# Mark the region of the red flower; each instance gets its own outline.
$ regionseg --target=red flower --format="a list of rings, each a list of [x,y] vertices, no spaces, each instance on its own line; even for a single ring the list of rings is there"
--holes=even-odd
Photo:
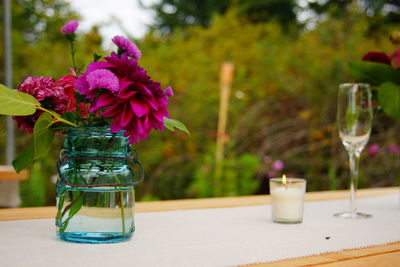
[[[389,56],[386,53],[382,52],[370,51],[372,52],[369,52],[363,56],[362,61],[367,61],[381,63],[389,65],[391,65],[391,60]]]
[[[75,92],[74,88],[74,84],[76,79],[75,76],[67,75],[63,76],[56,82],[56,85],[62,87],[66,95],[68,96],[69,100],[67,111],[71,111],[72,112],[76,110],[76,100],[74,92]]]
[[[30,76],[23,81],[16,90],[30,94],[38,100],[44,108],[53,110],[59,114],[64,113],[67,109],[68,101],[68,97],[65,93],[62,87],[58,86],[53,78],[43,77],[36,77]],[[32,134],[34,126],[37,120],[44,111],[37,110],[33,115],[27,116],[14,116],[13,118],[16,120],[18,128],[26,132]]]
[[[88,116],[90,105],[89,103],[80,102],[78,107],[80,116],[83,118],[87,118]]]

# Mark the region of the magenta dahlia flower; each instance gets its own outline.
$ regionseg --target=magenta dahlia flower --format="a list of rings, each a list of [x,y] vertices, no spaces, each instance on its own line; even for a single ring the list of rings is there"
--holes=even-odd
[[[106,62],[95,62],[90,64],[86,73],[76,81],[75,88],[91,102],[90,112],[101,111],[102,116],[108,118],[112,118],[112,122],[110,128],[112,132],[125,131],[125,136],[129,137],[130,143],[146,139],[152,129],[164,130],[164,117],[169,117],[167,109],[168,102],[167,98],[173,95],[172,89],[168,88],[163,92],[160,84],[151,80],[144,69],[140,67],[135,59],[128,58],[127,53],[123,53],[120,57],[115,53],[112,53],[110,57],[105,58]],[[113,83],[107,83],[105,87],[101,82],[97,83],[97,88],[90,87],[96,83],[89,78],[96,73],[96,78],[99,70],[107,70],[112,73],[118,78],[119,84],[119,91],[109,89]],[[109,74],[105,74],[110,78]]]
[[[122,36],[118,36],[118,35],[112,38],[112,42],[121,50],[124,52],[126,52],[128,56],[134,58],[132,59],[139,60],[141,57],[141,53],[139,49],[133,42],[126,38]]]
[[[74,20],[72,20],[68,21],[61,29],[61,32],[65,34],[71,34],[75,33],[79,25],[79,22],[78,22]]]
[[[69,100],[62,87],[57,85],[53,78],[43,77],[36,77],[30,76],[21,83],[17,89],[19,91],[30,94],[38,100],[44,108],[49,109],[61,114],[67,111]],[[27,116],[14,116],[13,118],[16,120],[18,128],[26,132],[32,134],[34,126],[37,120],[44,111],[37,110],[33,115]]]

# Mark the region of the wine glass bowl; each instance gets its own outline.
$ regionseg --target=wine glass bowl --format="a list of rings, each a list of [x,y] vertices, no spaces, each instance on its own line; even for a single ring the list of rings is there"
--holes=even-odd
[[[371,92],[369,84],[353,83],[346,83],[339,86],[337,110],[337,124],[340,138],[349,155],[350,167],[350,210],[346,212],[335,214],[335,216],[345,218],[368,218],[372,215],[357,212],[356,199],[356,194],[358,174],[358,170],[360,155],[362,151],[368,142],[371,130],[372,120]]]

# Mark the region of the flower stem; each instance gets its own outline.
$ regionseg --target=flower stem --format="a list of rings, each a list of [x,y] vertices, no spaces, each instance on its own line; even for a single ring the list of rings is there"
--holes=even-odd
[[[123,192],[121,191],[119,191],[120,203],[121,212],[122,222],[122,232],[125,237],[126,232],[125,227],[125,222],[124,207]]]
[[[68,210],[72,208],[75,203],[83,196],[84,192],[80,192],[80,193],[70,204],[65,207],[61,214],[61,217],[63,217]]]
[[[55,122],[60,122],[73,126],[79,126],[77,125],[76,124],[64,119],[58,114],[57,113],[50,110],[48,110],[38,105],[37,104],[36,109],[41,110],[50,114],[55,118]]]
[[[72,61],[73,68],[76,73],[77,69],[75,61],[75,52],[74,45],[74,41],[70,41],[70,46]]]

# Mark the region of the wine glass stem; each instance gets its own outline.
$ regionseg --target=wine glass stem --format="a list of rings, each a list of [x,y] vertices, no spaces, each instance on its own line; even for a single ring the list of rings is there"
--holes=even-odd
[[[357,210],[356,197],[357,184],[358,176],[359,165],[360,153],[356,151],[349,151],[350,165],[350,211],[353,217],[357,216],[356,215]]]

